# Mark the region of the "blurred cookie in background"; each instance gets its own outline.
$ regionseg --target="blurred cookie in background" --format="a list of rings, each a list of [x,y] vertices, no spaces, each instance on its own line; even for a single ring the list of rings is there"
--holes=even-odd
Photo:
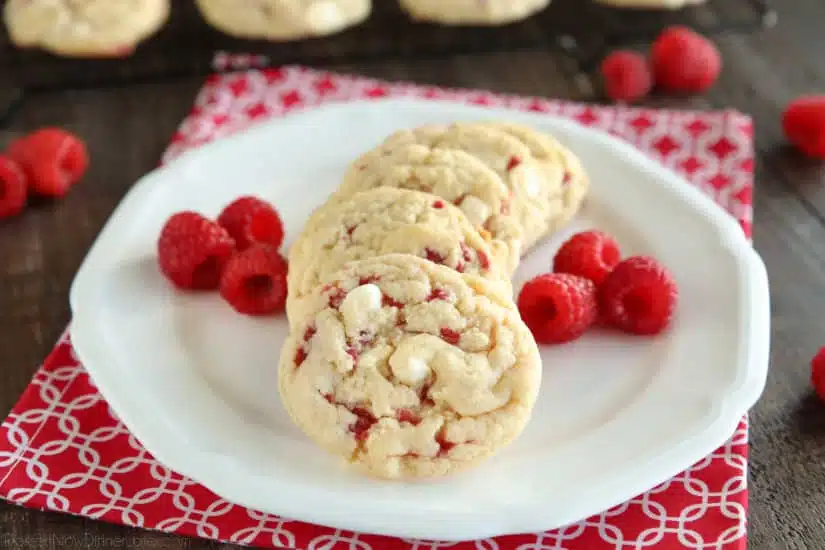
[[[402,7],[413,19],[438,23],[446,25],[502,25],[524,19],[540,11],[549,5],[550,0],[399,0]]]
[[[25,48],[39,48],[65,57],[124,57],[130,55],[139,43],[160,29],[168,19],[170,8],[170,0],[7,0],[4,7],[4,18],[10,39],[15,45]]]
[[[242,2],[235,0],[197,0],[197,4],[205,20],[215,28],[229,35],[240,38],[284,41],[332,34],[363,22],[371,13],[371,0],[249,0]]]
[[[690,6],[705,3],[707,0],[595,0],[596,2],[615,7],[647,9],[679,9]]]

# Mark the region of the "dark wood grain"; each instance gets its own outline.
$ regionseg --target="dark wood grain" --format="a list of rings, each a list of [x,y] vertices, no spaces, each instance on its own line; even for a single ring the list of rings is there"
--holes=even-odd
[[[753,115],[757,122],[758,186],[756,197],[755,244],[767,264],[772,283],[773,333],[772,367],[766,392],[752,414],[750,548],[758,550],[822,549],[825,542],[825,406],[811,396],[808,382],[810,357],[825,341],[825,166],[805,160],[784,145],[779,122],[783,105],[794,96],[825,89],[825,36],[820,23],[825,20],[825,4],[817,0],[785,0],[780,6],[780,26],[759,36],[729,36],[719,40],[727,65],[719,84],[705,97],[689,99],[653,99],[649,104],[706,108],[733,107]],[[16,220],[0,225],[0,415],[10,409],[68,320],[67,293],[72,277],[103,223],[135,179],[155,165],[167,141],[190,104],[200,82],[190,79],[132,88],[43,95],[25,105],[7,132],[0,132],[0,144],[24,131],[46,124],[66,126],[87,138],[94,161],[89,177],[63,203],[38,206]],[[569,69],[559,58],[540,52],[420,61],[409,60],[347,66],[335,68],[378,77],[453,86],[472,86],[513,93],[591,100],[597,83],[571,79]],[[33,550],[52,548],[232,548],[228,546],[129,529],[62,515],[30,511],[0,503],[0,548]]]

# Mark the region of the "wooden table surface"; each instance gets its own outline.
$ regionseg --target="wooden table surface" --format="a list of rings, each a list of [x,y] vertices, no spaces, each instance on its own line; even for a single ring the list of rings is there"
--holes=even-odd
[[[818,0],[784,0],[779,7],[780,23],[775,29],[753,36],[729,36],[719,40],[726,64],[720,83],[707,96],[685,100],[651,100],[650,104],[699,108],[736,108],[755,117],[758,157],[755,244],[768,267],[772,285],[772,364],[766,392],[752,414],[751,494],[749,523],[750,549],[825,549],[825,406],[812,396],[809,384],[809,360],[825,339],[825,165],[804,159],[784,145],[779,120],[784,105],[798,94],[825,91],[825,31],[825,4]],[[67,295],[72,277],[104,222],[132,183],[155,165],[167,141],[193,100],[200,79],[185,79],[128,88],[49,94],[27,103],[6,131],[0,131],[0,145],[15,135],[43,125],[61,125],[87,138],[94,163],[86,180],[62,202],[32,209],[19,219],[0,225],[0,415],[11,408],[69,319]],[[431,61],[402,61],[333,68],[378,77],[589,101],[596,99],[589,86],[571,79],[555,57],[539,52]],[[60,542],[70,540],[73,548],[231,548],[216,544],[107,525],[91,520],[26,510],[0,502],[0,548],[30,549],[67,547]]]

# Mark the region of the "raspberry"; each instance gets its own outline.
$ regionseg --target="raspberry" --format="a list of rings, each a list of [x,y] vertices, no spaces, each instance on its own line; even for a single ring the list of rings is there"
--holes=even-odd
[[[563,244],[554,258],[553,271],[557,273],[567,273],[580,276],[590,280],[599,286],[619,262],[621,258],[620,248],[614,238],[599,230],[592,230],[576,234]]]
[[[12,217],[18,215],[23,211],[26,205],[27,195],[27,185],[26,178],[21,169],[14,161],[4,156],[0,156],[0,219]]]
[[[721,71],[722,61],[719,52],[714,43],[689,28],[678,26],[673,26],[663,31],[651,46],[651,62],[656,84],[664,90],[675,92],[700,93],[710,88],[717,79]]]
[[[283,242],[284,232],[281,220],[277,212],[269,203],[252,196],[245,196],[235,200],[224,209],[218,218],[218,224],[225,228],[234,239],[239,250],[244,250],[254,243],[264,243],[279,248]]]
[[[653,84],[653,77],[648,61],[644,55],[633,51],[619,50],[608,55],[602,62],[601,71],[605,93],[610,100],[632,102],[644,98],[651,91]]]
[[[808,156],[817,159],[825,159],[825,95],[818,96],[804,96],[796,99],[787,106],[782,117],[782,125],[784,133],[788,141]]]
[[[274,247],[264,244],[254,244],[247,249],[236,254],[228,263],[220,282],[220,295],[239,313],[256,316],[272,314],[284,309],[287,295],[287,275],[286,262]]]
[[[822,347],[817,353],[811,361],[811,383],[816,393],[821,399],[825,400],[825,347]]]
[[[443,340],[452,345],[458,345],[460,341],[461,337],[460,333],[454,330],[447,328],[442,328],[440,331],[440,335]]]
[[[197,213],[185,210],[170,217],[162,229],[158,242],[158,260],[161,271],[177,288],[197,290],[212,290],[218,287],[222,271],[234,251],[234,242],[227,232],[217,224]]]
[[[571,274],[544,274],[526,283],[519,294],[517,305],[523,319],[533,334],[537,342],[547,344],[568,342],[578,338],[595,322],[598,312],[597,292],[594,283],[587,279]]]
[[[28,179],[31,190],[37,194],[49,197],[62,197],[86,172],[89,162],[86,146],[79,138],[64,130],[55,128],[44,128],[15,141],[9,146],[8,155],[21,166]]]
[[[601,286],[600,297],[602,313],[606,321],[617,328],[631,334],[652,335],[662,332],[669,326],[676,308],[678,297],[678,289],[670,273],[654,259],[642,256],[629,257],[617,265]]]

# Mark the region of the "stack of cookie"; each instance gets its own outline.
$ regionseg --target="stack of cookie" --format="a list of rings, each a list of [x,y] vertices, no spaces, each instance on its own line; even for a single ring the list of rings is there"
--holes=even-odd
[[[525,428],[536,399],[541,377],[541,363],[537,346],[515,307],[509,279],[521,257],[532,245],[567,222],[579,209],[589,184],[578,158],[552,138],[525,127],[502,123],[464,123],[442,126],[426,126],[394,134],[352,164],[338,190],[312,215],[290,250],[288,315],[291,333],[281,355],[278,386],[285,408],[299,427],[318,444],[372,476],[395,479],[441,476],[475,465],[510,443]]]

